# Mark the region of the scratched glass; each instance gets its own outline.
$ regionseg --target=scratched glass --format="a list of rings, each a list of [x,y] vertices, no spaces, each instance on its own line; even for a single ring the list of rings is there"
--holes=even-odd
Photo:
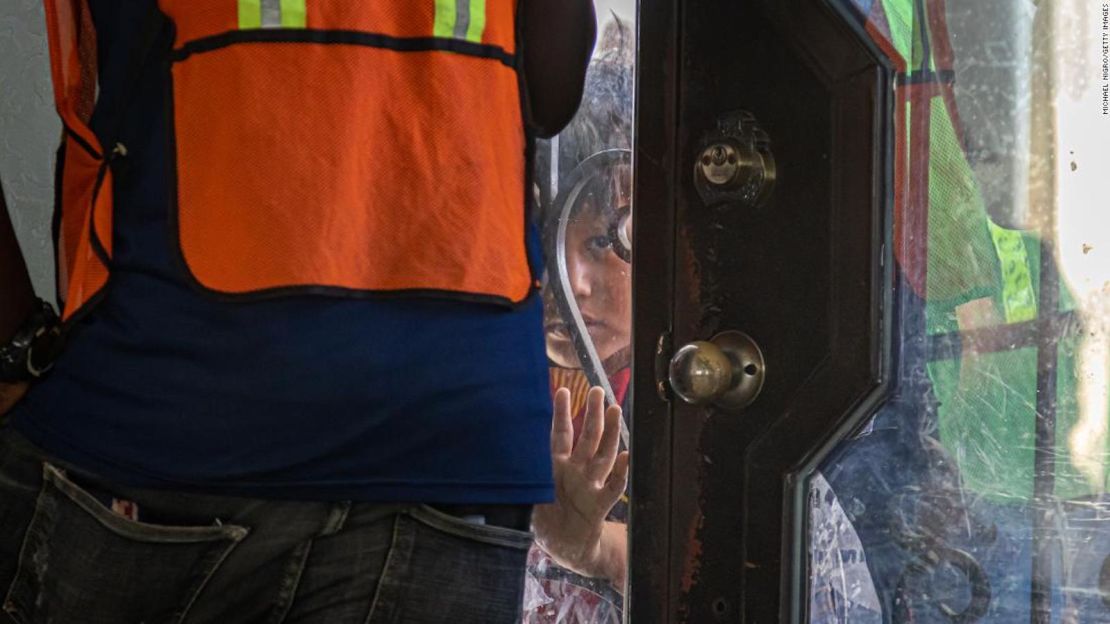
[[[544,292],[546,341],[552,388],[567,387],[571,392],[576,428],[581,424],[588,388],[596,385],[604,388],[608,403],[621,405],[627,415],[631,372],[631,158],[633,115],[635,0],[596,1],[599,24],[599,40],[587,76],[583,102],[574,120],[557,138],[538,143],[535,179],[547,271]],[[561,567],[538,546],[530,553],[522,620],[527,624],[615,624],[622,621],[623,589],[606,579],[589,578]],[[628,497],[623,498],[609,515],[609,522],[627,524]]]
[[[826,456],[808,483],[809,623],[1110,623],[1110,498],[1107,494],[1110,367],[1110,147],[1110,2],[1084,0],[836,0],[851,11],[900,72],[895,101],[895,353],[892,397]]]

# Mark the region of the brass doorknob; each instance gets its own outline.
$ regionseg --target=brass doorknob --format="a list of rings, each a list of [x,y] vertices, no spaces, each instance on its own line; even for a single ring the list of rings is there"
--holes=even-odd
[[[697,341],[689,343],[676,351],[671,360],[669,370],[669,380],[674,393],[687,403],[700,406],[713,405],[721,409],[735,411],[748,406],[758,397],[763,385],[765,374],[765,362],[758,345],[748,336],[742,332],[731,331],[718,334],[710,341]]]

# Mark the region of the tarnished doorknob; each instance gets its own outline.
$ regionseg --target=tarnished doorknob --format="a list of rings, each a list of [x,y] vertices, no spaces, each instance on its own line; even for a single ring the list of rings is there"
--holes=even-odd
[[[669,380],[674,393],[685,402],[698,406],[712,405],[725,410],[739,410],[751,404],[758,396],[762,388],[765,376],[765,362],[761,351],[756,343],[743,332],[729,331],[717,335],[710,341],[695,341],[680,348],[671,358],[669,370]]]

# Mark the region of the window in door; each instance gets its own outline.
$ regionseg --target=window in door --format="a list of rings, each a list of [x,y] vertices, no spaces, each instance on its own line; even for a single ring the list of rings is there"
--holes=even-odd
[[[1110,171],[1107,55],[1109,5],[1085,0],[841,0],[897,68],[894,165],[895,349],[892,396],[823,457],[808,480],[808,621],[815,623],[923,622],[1110,622],[1110,452],[1110,222],[1104,176]]]

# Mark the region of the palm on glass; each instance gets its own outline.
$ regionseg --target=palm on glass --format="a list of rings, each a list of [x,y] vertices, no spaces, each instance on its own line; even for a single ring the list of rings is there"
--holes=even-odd
[[[588,396],[586,414],[581,432],[576,439],[572,421],[570,392],[564,387],[556,392],[551,444],[557,502],[536,507],[533,522],[539,545],[559,564],[586,576],[607,578],[618,586],[623,585],[626,547],[624,525],[605,521],[606,517],[625,491],[629,469],[629,453],[619,451],[622,412],[619,406],[604,407],[604,392],[599,388],[592,388]]]

